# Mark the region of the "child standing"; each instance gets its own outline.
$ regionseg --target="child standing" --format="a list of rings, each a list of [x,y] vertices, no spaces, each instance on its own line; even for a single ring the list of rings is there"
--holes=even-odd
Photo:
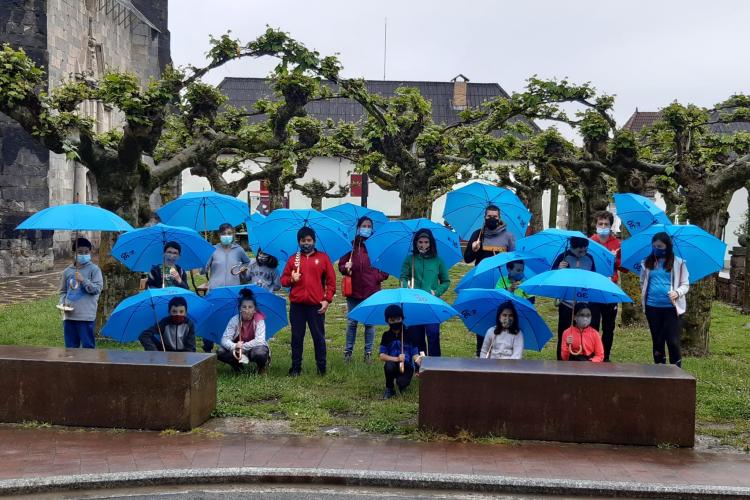
[[[58,306],[64,313],[63,318],[65,348],[95,348],[94,326],[98,305],[99,296],[103,288],[103,278],[100,268],[91,261],[92,243],[85,238],[79,237],[73,246],[76,262],[64,270],[59,291],[60,299]]]

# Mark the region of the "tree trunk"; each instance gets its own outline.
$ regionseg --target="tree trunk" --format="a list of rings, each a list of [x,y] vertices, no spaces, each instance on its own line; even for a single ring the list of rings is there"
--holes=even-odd
[[[585,210],[582,201],[577,196],[568,197],[568,216],[567,229],[572,230],[585,231],[585,227],[584,214]]]
[[[433,200],[427,189],[427,183],[411,182],[403,182],[400,190],[401,204],[401,219],[430,218]]]
[[[532,216],[530,223],[531,233],[534,234],[543,230],[543,217],[542,194],[535,191],[530,193],[529,199],[525,200]]]
[[[557,183],[553,183],[550,192],[550,204],[548,226],[550,228],[557,228],[557,211],[559,200],[559,186]]]
[[[313,196],[309,199],[311,199],[311,208],[320,211],[322,210],[322,199],[324,199],[320,196]]]
[[[118,261],[112,257],[111,250],[116,239],[116,233],[102,231],[99,252],[99,267],[101,268],[104,280],[104,286],[99,299],[95,328],[98,333],[108,320],[112,311],[123,299],[136,293],[139,289],[140,273],[134,272],[128,269]]]
[[[272,175],[268,180],[269,202],[269,212],[277,209],[284,208],[284,190],[285,186],[280,179]]]

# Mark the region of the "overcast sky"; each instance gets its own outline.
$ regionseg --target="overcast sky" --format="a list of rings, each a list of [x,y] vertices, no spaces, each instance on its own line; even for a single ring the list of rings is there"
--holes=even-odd
[[[324,55],[338,53],[346,76],[383,79],[384,21],[387,17],[387,79],[447,81],[460,72],[475,82],[497,82],[508,92],[522,89],[525,79],[535,74],[545,77],[567,77],[576,82],[591,81],[599,91],[616,94],[616,118],[621,125],[635,109],[655,110],[676,99],[709,107],[735,92],[750,92],[750,32],[746,24],[750,16],[750,1],[688,0],[573,1],[405,0],[396,1],[314,0],[171,0],[169,24],[172,36],[172,56],[176,65],[203,63],[208,46],[208,34],[220,35],[228,30],[245,43],[261,34],[267,25],[287,31],[295,38]],[[265,77],[273,66],[270,61],[248,60],[228,65],[206,79],[217,84],[224,76]]]

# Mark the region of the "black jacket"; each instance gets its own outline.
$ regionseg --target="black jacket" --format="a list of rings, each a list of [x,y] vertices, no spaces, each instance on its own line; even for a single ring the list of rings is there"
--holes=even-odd
[[[153,265],[148,275],[148,280],[146,286],[147,289],[156,288],[162,288],[162,265]],[[166,285],[169,286],[174,286],[189,289],[186,271],[176,264],[175,268],[179,274],[183,282],[179,284],[175,282],[173,285]],[[169,277],[167,279],[169,283]]]
[[[146,351],[162,351],[162,342],[160,338],[159,331],[160,330],[163,337],[164,345],[167,352],[195,352],[195,329],[194,324],[188,317],[181,325],[172,324],[171,319],[168,315],[167,317],[159,321],[159,329],[155,325],[141,333],[139,340]]]

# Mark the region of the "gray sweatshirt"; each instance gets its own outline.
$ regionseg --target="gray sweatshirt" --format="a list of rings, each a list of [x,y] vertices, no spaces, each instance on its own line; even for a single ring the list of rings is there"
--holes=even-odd
[[[64,270],[59,291],[60,302],[73,307],[73,311],[65,312],[64,317],[65,320],[85,321],[94,321],[96,317],[99,296],[103,288],[103,277],[100,268],[91,262],[89,262],[78,267],[78,272],[83,276],[84,280],[76,289],[70,289],[68,284],[71,279],[75,280],[76,269],[73,265],[69,266]]]
[[[209,272],[209,281],[208,286],[209,290],[219,287],[226,286],[235,286],[241,284],[241,275],[232,275],[231,268],[238,264],[249,264],[250,260],[243,248],[237,244],[232,244],[228,249],[220,244],[215,244],[216,249],[210,258],[206,266]]]
[[[280,278],[278,268],[273,268],[266,266],[262,266],[258,264],[257,259],[251,259],[248,269],[244,276],[250,283],[261,287],[271,292],[281,289]]]

